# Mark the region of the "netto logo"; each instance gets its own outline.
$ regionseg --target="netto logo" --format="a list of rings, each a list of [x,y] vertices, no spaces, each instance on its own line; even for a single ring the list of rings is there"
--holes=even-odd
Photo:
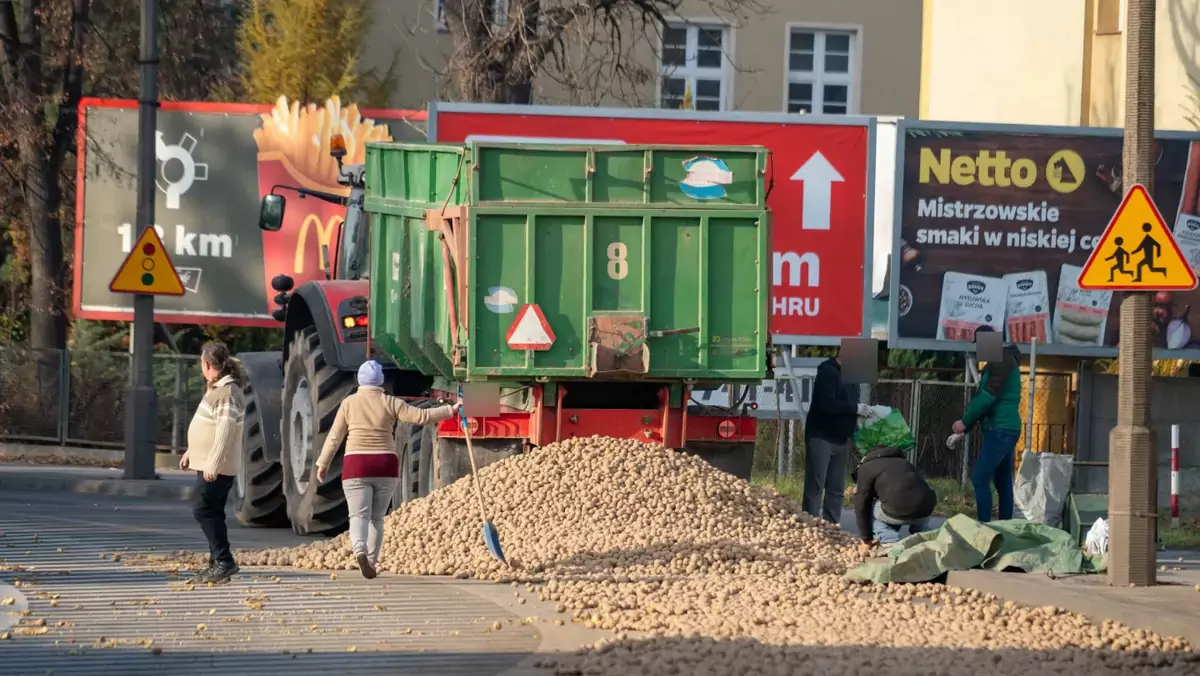
[[[983,282],[977,280],[973,280],[967,283],[967,289],[973,294],[977,295],[982,293],[986,288],[986,284]]]
[[[1017,288],[1022,291],[1027,291],[1033,287],[1033,281],[1029,279],[1021,279],[1016,284]]]

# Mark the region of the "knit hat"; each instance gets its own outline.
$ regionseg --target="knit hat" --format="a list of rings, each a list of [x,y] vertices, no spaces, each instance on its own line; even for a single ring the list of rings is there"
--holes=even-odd
[[[359,367],[357,378],[360,386],[381,386],[384,382],[384,377],[381,365],[376,360],[368,360]]]

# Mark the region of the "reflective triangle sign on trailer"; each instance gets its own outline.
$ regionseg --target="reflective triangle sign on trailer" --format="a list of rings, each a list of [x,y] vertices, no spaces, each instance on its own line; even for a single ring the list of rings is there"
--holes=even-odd
[[[539,306],[535,304],[527,304],[520,308],[505,337],[506,342],[512,350],[530,350],[545,351],[551,348],[555,340],[555,336]]]

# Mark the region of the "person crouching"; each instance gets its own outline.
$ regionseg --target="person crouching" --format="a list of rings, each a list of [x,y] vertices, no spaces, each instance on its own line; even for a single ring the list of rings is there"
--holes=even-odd
[[[387,394],[383,389],[384,377],[381,365],[372,359],[361,365],[358,371],[359,389],[341,403],[316,464],[318,481],[324,482],[342,441],[347,439],[342,467],[342,483],[349,514],[349,532],[356,562],[364,577],[371,580],[377,573],[375,568],[382,542],[384,519],[396,489],[400,474],[400,460],[394,433],[395,423],[401,422],[417,425],[433,424],[456,415],[461,408],[461,401],[451,405],[425,409],[410,406],[401,399]]]
[[[902,528],[907,528],[910,535],[925,531],[937,503],[937,495],[900,450],[890,447],[879,447],[868,453],[852,474],[857,485],[854,502],[858,531],[863,542],[861,548],[867,552],[876,544],[893,544],[899,541]]]

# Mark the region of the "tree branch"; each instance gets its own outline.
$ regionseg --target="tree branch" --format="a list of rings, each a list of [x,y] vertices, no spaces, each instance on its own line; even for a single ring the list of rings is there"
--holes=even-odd
[[[83,63],[89,24],[90,0],[73,0],[70,34],[65,49],[66,53],[62,79],[62,98],[58,110],[58,115],[50,142],[51,167],[53,171],[58,171],[68,150],[74,146],[79,104],[83,93],[84,71]]]
[[[1,2],[0,7],[0,43],[2,43],[4,55],[3,73],[7,86],[6,91],[18,91],[24,88],[20,79],[23,75],[20,68],[21,38],[15,14],[15,2]]]

